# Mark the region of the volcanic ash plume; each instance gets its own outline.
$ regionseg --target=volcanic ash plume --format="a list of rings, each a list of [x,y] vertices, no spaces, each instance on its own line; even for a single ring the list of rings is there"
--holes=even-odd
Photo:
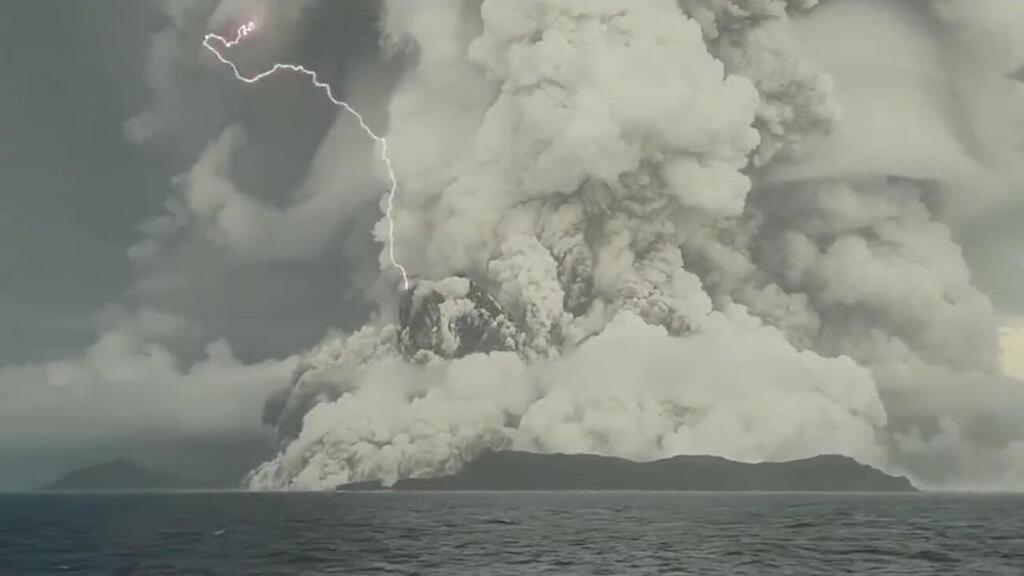
[[[394,0],[386,4],[388,41],[415,51],[417,63],[392,98],[389,139],[402,194],[396,211],[398,258],[421,280],[403,296],[397,318],[327,338],[301,362],[292,387],[268,401],[264,419],[278,427],[283,451],[250,474],[249,486],[259,489],[315,489],[368,480],[384,481],[451,473],[485,449],[596,453],[643,460],[703,452],[745,461],[780,460],[837,452],[930,482],[971,481],[933,466],[936,459],[956,459],[1002,481],[1020,480],[1021,427],[1008,418],[988,418],[1006,400],[1024,402],[995,370],[995,314],[987,298],[971,284],[969,270],[942,207],[948,192],[939,179],[870,164],[831,174],[808,151],[836,135],[845,120],[833,79],[804,55],[797,24],[827,9],[810,0],[469,0],[435,3]],[[992,401],[970,403],[969,388]]]

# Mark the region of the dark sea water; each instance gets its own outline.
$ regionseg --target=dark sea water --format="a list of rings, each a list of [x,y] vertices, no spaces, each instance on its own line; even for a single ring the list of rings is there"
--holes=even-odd
[[[348,493],[340,494],[283,494],[63,495],[0,496],[0,574],[176,575],[371,575],[398,574],[460,575],[835,574],[1024,574],[1024,496],[1006,496],[667,493]]]

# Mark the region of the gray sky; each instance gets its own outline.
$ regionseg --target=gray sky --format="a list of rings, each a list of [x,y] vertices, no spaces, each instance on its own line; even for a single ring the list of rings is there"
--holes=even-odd
[[[141,238],[140,223],[161,213],[162,204],[172,192],[171,178],[191,166],[198,143],[158,142],[138,147],[125,139],[124,123],[145,107],[148,98],[145,63],[151,35],[167,23],[153,3],[118,0],[95,2],[38,2],[30,0],[9,0],[1,5],[0,40],[5,73],[0,103],[4,132],[0,145],[5,166],[0,175],[0,257],[5,278],[0,290],[0,361],[7,363],[45,359],[80,346],[92,336],[91,316],[102,306],[119,301],[140,276],[125,254]],[[251,162],[268,166],[262,171],[250,171],[254,193],[279,194],[302,170],[332,116],[315,95],[299,94],[314,111],[304,116],[274,100],[276,90],[256,102],[237,102],[237,106],[262,114],[258,106],[274,112],[249,125],[254,142],[275,134]],[[308,326],[313,310],[298,314],[275,314],[257,294],[234,304],[248,310],[237,320],[253,333],[263,316],[290,336],[282,342],[251,342],[256,357],[292,348],[291,335],[307,342],[327,325],[319,320]],[[325,289],[307,288],[304,306],[323,314],[319,304],[337,298],[338,270],[326,271],[331,254],[301,273]],[[237,270],[242,281],[274,282],[272,270]],[[363,52],[376,41],[372,26],[365,26],[363,37],[354,40]],[[321,40],[309,50],[334,50],[329,41]],[[175,295],[171,300],[188,300],[187,295]],[[196,303],[177,302],[182,308]],[[210,82],[223,80],[211,74]]]
[[[360,286],[371,282],[376,250],[368,229],[375,218],[351,219],[314,249],[271,261],[255,261],[220,251],[201,230],[184,231],[166,242],[159,258],[141,265],[128,257],[129,249],[147,237],[141,225],[166,213],[165,202],[176,194],[173,177],[187,171],[212,137],[230,122],[244,120],[250,142],[234,174],[250,194],[279,204],[288,203],[335,115],[317,96],[282,82],[258,94],[237,92],[217,67],[183,67],[183,88],[175,95],[173,127],[140,144],[126,138],[125,124],[159,98],[151,84],[153,36],[172,24],[157,2],[102,0],[91,2],[41,2],[34,0],[6,0],[0,4],[0,126],[0,159],[0,367],[8,368],[7,387],[46,386],[41,382],[11,383],[10,370],[81,355],[106,330],[118,330],[131,311],[151,307],[186,318],[202,333],[198,339],[167,344],[184,366],[203,356],[203,343],[226,337],[238,359],[250,362],[290,356],[315,343],[329,326],[348,326],[364,317],[368,308]],[[343,36],[325,32],[325,24],[308,25],[309,42],[291,44],[290,54],[319,66],[336,85],[361,68],[387,86],[389,71],[382,77],[364,64],[376,60],[377,38],[374,2],[320,7],[321,16],[342,24]],[[0,489],[30,486],[66,468],[119,452],[145,453],[147,449],[100,442],[95,450],[75,445],[73,455],[44,453],[8,442],[0,447]],[[349,213],[375,214],[379,182],[363,178],[364,192],[346,206]],[[236,445],[234,438],[213,443]]]
[[[9,1],[0,4],[0,59],[4,72],[0,94],[0,116],[4,128],[0,152],[5,167],[0,172],[0,260],[3,271],[0,299],[0,361],[7,363],[47,358],[75,348],[93,335],[86,318],[125,289],[134,276],[124,252],[138,234],[138,223],[161,205],[171,171],[160,157],[125,141],[121,124],[140,106],[145,94],[140,79],[149,30],[157,24],[156,14],[144,2],[121,2],[119,20],[96,8],[101,3]]]

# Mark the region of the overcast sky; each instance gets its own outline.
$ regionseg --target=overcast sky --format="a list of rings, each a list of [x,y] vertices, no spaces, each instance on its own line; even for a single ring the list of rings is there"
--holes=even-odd
[[[51,358],[54,354],[71,351],[93,335],[88,319],[99,307],[118,297],[134,277],[124,251],[138,235],[138,222],[157,209],[166,192],[171,169],[161,158],[125,141],[122,125],[141,105],[146,92],[140,81],[149,32],[159,21],[145,2],[123,2],[118,20],[93,8],[95,4],[11,1],[0,6],[0,56],[5,70],[0,108],[5,128],[1,143],[4,168],[0,173],[0,257],[3,264],[3,283],[0,292],[0,358],[5,363]]]
[[[178,235],[162,255],[144,262],[130,252],[149,237],[143,225],[167,213],[166,202],[177,193],[173,177],[188,171],[213,134],[235,119],[245,118],[247,131],[258,144],[242,162],[249,193],[284,202],[334,120],[334,111],[315,94],[280,83],[259,94],[240,94],[215,67],[174,71],[186,87],[169,97],[168,127],[142,141],[131,141],[130,120],[162,105],[152,79],[160,74],[159,34],[176,26],[161,3],[130,0],[54,2],[11,0],[0,3],[0,62],[4,71],[0,93],[0,159],[0,366],[6,367],[5,402],[17,397],[12,388],[47,387],[46,382],[16,380],[13,370],[78,356],[97,341],[98,334],[121,330],[140,309],[153,307],[191,323],[202,334],[187,343],[175,335],[174,352],[185,366],[204,355],[201,348],[211,340],[226,338],[238,358],[248,362],[288,357],[315,343],[328,327],[346,327],[365,316],[369,308],[363,292],[374,276],[376,249],[369,231],[382,183],[370,175],[353,184],[363,191],[333,212],[346,211],[318,227],[328,230],[281,257],[262,261],[218,251],[201,232]],[[310,42],[293,45],[293,53],[314,62],[340,87],[348,70],[363,67],[367,82],[385,91],[396,65],[374,68],[378,43],[374,2],[353,2],[321,9],[345,34],[323,34],[324,26],[309,25]],[[0,441],[0,488],[30,485],[63,470],[122,450],[114,446],[69,447],[76,455],[38,453],[35,446]],[[54,418],[57,414],[22,414],[26,420]],[[196,59],[200,37],[194,47],[182,49]],[[354,252],[363,267],[346,262]],[[258,424],[259,406],[250,417]]]

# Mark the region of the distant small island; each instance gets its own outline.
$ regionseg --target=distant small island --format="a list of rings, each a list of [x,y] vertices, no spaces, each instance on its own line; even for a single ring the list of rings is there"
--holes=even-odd
[[[42,488],[43,491],[76,491],[91,492],[114,491],[167,491],[188,488],[188,484],[169,474],[150,470],[131,460],[125,459],[118,459],[111,461],[84,467],[68,472],[57,480]]]
[[[591,455],[538,454],[521,452],[486,452],[453,476],[401,480],[391,489],[412,491],[503,490],[633,490],[656,491],[804,491],[827,492],[905,492],[917,491],[907,478],[893,476],[844,456],[826,455],[788,462],[743,463],[712,456],[679,456],[651,462],[635,462],[624,459]],[[377,481],[345,485],[340,490],[370,490],[383,488]]]

